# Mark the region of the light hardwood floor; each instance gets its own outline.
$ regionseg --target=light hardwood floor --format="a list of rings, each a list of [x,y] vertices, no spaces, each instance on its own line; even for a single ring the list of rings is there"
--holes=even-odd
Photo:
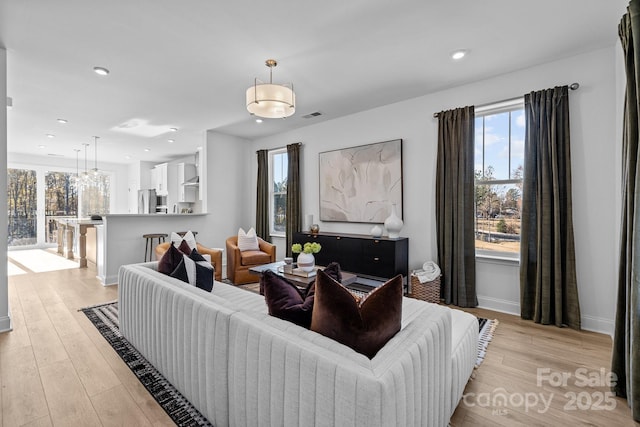
[[[74,269],[9,277],[9,296],[13,325],[13,332],[0,334],[0,387],[1,401],[0,424],[4,426],[89,426],[93,425],[164,426],[174,424],[78,308],[117,300],[117,287],[102,287],[95,277],[95,268]],[[468,310],[480,316],[499,319],[499,325],[484,362],[466,388],[467,398],[458,407],[451,421],[451,426],[578,425],[611,426],[635,426],[625,401],[616,398],[614,410],[579,409],[595,405],[599,393],[608,392],[608,387],[580,387],[575,378],[576,368],[583,367],[589,375],[609,368],[611,339],[605,335],[542,326],[522,321],[517,317],[484,310]],[[572,373],[565,386],[555,386],[546,381],[538,387],[536,380],[537,368],[548,368],[551,376],[564,372]],[[500,411],[486,402],[502,392],[507,394],[510,403]],[[564,393],[589,394],[590,402],[584,394],[576,404],[576,410],[564,409],[568,401]],[[551,403],[547,412],[541,400],[533,407],[533,393]],[[531,407],[520,406],[520,397],[530,399]]]

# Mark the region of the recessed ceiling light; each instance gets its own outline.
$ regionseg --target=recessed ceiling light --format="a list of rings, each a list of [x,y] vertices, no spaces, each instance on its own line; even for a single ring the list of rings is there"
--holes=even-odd
[[[96,66],[94,67],[93,68],[94,72],[99,75],[104,76],[108,75],[110,72],[107,68]]]
[[[58,120],[57,118],[57,122],[61,124],[65,124],[69,122],[65,119],[59,118]]]
[[[130,155],[125,155],[124,158],[128,160],[132,158],[131,157]]]
[[[44,145],[39,145],[38,148],[43,149],[47,147]]]
[[[197,148],[196,146],[197,150],[200,150],[198,151],[203,150],[203,146],[197,146]]]
[[[170,130],[170,131],[175,132],[179,129],[175,127],[171,127]]]
[[[144,148],[145,153],[146,152],[150,152],[150,149],[148,148]]]
[[[47,134],[45,135],[49,138],[53,138],[56,136],[53,134]]]
[[[456,50],[458,51],[454,51],[451,55],[452,59],[457,60],[459,60],[466,56],[467,52],[466,50]]]
[[[170,143],[174,143],[176,141],[173,139],[168,139],[169,144]]]
[[[263,121],[263,120],[259,118],[254,121],[257,123],[262,123]]]

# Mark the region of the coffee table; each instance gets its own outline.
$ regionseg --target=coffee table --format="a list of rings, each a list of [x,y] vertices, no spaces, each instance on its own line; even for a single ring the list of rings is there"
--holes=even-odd
[[[300,288],[305,288],[315,280],[315,275],[310,277],[306,277],[282,272],[280,268],[285,265],[284,260],[272,263],[266,264],[249,268],[250,273],[261,276],[265,271],[269,270],[290,281]],[[342,284],[346,286],[355,282],[357,278],[355,274],[342,271]]]

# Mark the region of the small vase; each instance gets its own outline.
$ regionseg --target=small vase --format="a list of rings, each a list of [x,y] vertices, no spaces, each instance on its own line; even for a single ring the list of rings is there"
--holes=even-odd
[[[401,230],[404,224],[401,218],[397,216],[396,209],[396,204],[392,204],[391,215],[385,220],[384,225],[387,230],[389,238],[398,238]]]
[[[382,236],[383,234],[383,229],[380,225],[376,224],[371,230],[370,233],[372,237],[378,238]]]
[[[297,262],[298,267],[302,269],[303,271],[308,272],[312,271],[314,269],[315,263],[315,259],[314,255],[310,253],[305,253],[303,252],[298,255]]]

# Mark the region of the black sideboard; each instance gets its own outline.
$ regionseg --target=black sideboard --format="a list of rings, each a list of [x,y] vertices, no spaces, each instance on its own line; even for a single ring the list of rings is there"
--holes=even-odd
[[[293,243],[319,242],[322,247],[321,252],[314,254],[317,265],[326,265],[334,261],[339,263],[342,270],[354,273],[362,277],[376,279],[389,279],[400,273],[406,286],[408,278],[408,238],[403,237],[392,239],[384,237],[376,238],[364,235],[325,232],[314,234],[307,232],[295,232],[293,238]]]

